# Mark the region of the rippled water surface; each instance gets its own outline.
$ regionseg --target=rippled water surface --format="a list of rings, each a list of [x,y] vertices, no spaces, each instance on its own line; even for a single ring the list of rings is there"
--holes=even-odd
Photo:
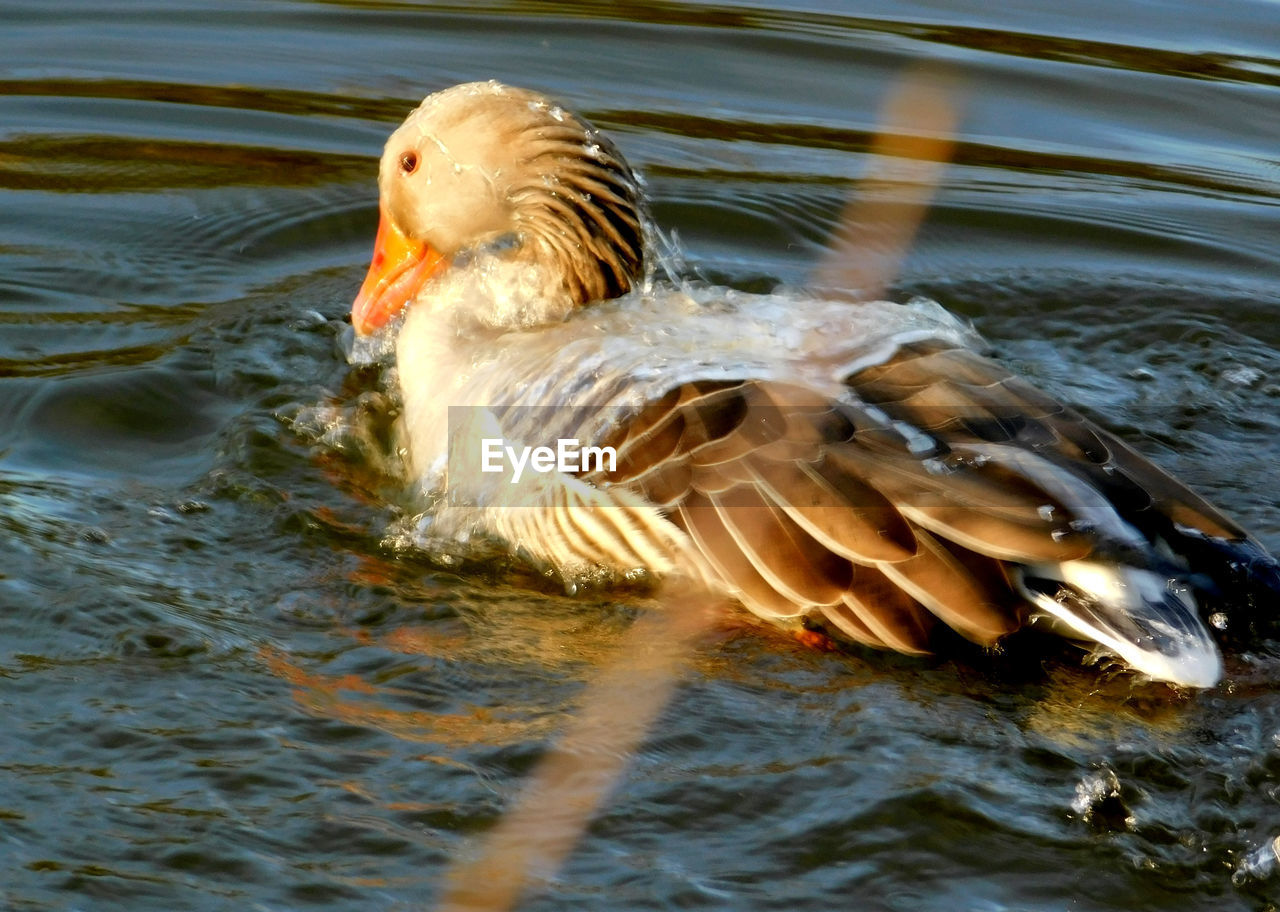
[[[376,220],[375,162],[385,135],[423,94],[459,81],[492,77],[549,91],[608,131],[647,178],[658,220],[678,234],[691,267],[713,281],[753,290],[804,281],[861,171],[886,87],[915,60],[949,62],[966,96],[955,162],[893,295],[929,294],[976,323],[1006,361],[1118,431],[1280,547],[1280,116],[1280,5],[1254,0],[1050,4],[953,2],[594,3],[200,2],[105,4],[11,0],[0,7],[0,891],[4,909],[401,909],[429,907],[446,864],[498,818],[645,600],[634,592],[569,596],[528,570],[484,566],[461,572],[383,543],[397,510],[395,493],[352,445],[318,441],[295,419],[329,402],[350,408],[375,385],[343,359],[344,319],[367,262]],[[529,909],[1274,910],[1280,885],[1269,843],[1280,831],[1280,643],[1249,643],[1228,657],[1225,684],[1191,697],[1079,665],[1070,653],[1000,662],[818,653],[745,626],[701,647],[672,705],[567,866],[524,905]]]

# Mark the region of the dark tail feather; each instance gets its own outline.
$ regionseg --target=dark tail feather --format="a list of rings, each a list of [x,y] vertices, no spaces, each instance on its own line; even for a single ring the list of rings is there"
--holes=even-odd
[[[1259,544],[1251,539],[1231,541],[1210,537],[1194,531],[1179,530],[1181,534],[1175,546],[1200,573],[1188,579],[1199,592],[1203,603],[1221,637],[1237,643],[1253,637],[1280,638],[1280,563]]]

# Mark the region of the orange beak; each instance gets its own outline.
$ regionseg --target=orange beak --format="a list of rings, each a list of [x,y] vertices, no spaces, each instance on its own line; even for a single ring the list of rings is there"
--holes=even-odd
[[[379,329],[411,302],[428,280],[444,268],[444,257],[427,243],[408,238],[388,216],[384,207],[380,207],[380,222],[376,237],[373,257],[368,273],[352,306],[352,323],[358,335],[367,335]]]

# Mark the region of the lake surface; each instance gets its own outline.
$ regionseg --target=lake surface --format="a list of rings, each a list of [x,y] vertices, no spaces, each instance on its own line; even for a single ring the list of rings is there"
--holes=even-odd
[[[1107,425],[1280,547],[1280,5],[1261,1],[1049,4],[956,2],[774,3],[7,2],[0,7],[0,822],[0,907],[16,910],[411,909],[429,907],[446,866],[498,819],[646,599],[605,590],[572,597],[531,571],[497,565],[460,572],[384,541],[399,508],[357,435],[322,434],[303,419],[321,407],[377,410],[376,380],[345,362],[346,314],[368,262],[376,220],[375,163],[386,135],[424,94],[460,81],[494,78],[547,91],[609,132],[647,179],[658,221],[677,233],[690,269],[717,283],[755,290],[804,281],[863,169],[884,93],[912,62],[945,61],[959,74],[965,100],[955,161],[892,295],[928,294],[974,322],[1004,360]],[[1275,910],[1280,884],[1270,843],[1280,832],[1280,643],[1248,642],[1228,656],[1225,683],[1193,696],[1082,665],[1070,652],[1007,663],[815,652],[747,626],[700,647],[670,707],[570,861],[523,909]]]

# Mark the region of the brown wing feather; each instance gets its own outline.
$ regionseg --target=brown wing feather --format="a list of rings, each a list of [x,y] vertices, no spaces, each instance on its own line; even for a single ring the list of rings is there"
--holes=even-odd
[[[881,564],[880,568],[887,577],[946,624],[964,636],[980,644],[990,644],[1016,629],[1021,623],[1012,606],[1011,592],[987,589],[967,567],[926,531],[916,530],[920,546],[916,555],[903,561]]]
[[[791,600],[777,591],[760,573],[750,558],[738,548],[720,513],[705,496],[691,491],[680,504],[672,518],[690,537],[713,571],[718,574],[721,581],[751,610],[765,618],[783,618],[794,617],[804,611]]]
[[[1080,560],[1114,545],[1076,512],[1102,502],[1095,489],[1148,514],[1228,539],[1245,535],[1209,505],[1084,418],[978,354],[942,341],[904,345],[893,358],[846,379],[850,395],[836,399],[798,386],[766,381],[684,384],[617,429],[611,442],[619,451],[618,471],[587,480],[624,486],[665,509],[723,584],[757,613],[775,618],[820,613],[830,626],[856,642],[908,652],[926,652],[935,618],[978,643],[991,644],[1020,625],[1024,612],[1003,564]]]
[[[842,603],[820,607],[821,613],[825,620],[841,634],[856,643],[878,649],[890,649],[895,648],[873,632],[863,621],[857,613]]]
[[[919,654],[927,652],[930,634],[935,624],[935,616],[875,567],[856,567],[850,589],[842,596],[843,607],[858,618],[872,633],[889,647],[899,652]]]
[[[815,465],[799,460],[781,462],[757,457],[747,461],[751,477],[790,518],[823,545],[841,556],[860,563],[900,560],[915,554],[916,542],[909,524],[883,494],[854,475],[832,471],[824,473],[825,463]]]
[[[1083,477],[1114,500],[1136,522],[1146,510],[1151,518],[1183,526],[1229,541],[1245,541],[1247,533],[1210,504],[1133,450],[1126,444],[999,365],[967,349],[932,341],[905,346],[889,363],[862,371],[847,380],[860,397],[919,427],[931,429],[953,447],[980,442],[1010,443]]]
[[[711,498],[735,544],[751,561],[760,574],[780,593],[792,601],[803,611],[813,606],[838,603],[851,578],[850,563],[822,545],[791,520],[758,487],[738,486]]]

